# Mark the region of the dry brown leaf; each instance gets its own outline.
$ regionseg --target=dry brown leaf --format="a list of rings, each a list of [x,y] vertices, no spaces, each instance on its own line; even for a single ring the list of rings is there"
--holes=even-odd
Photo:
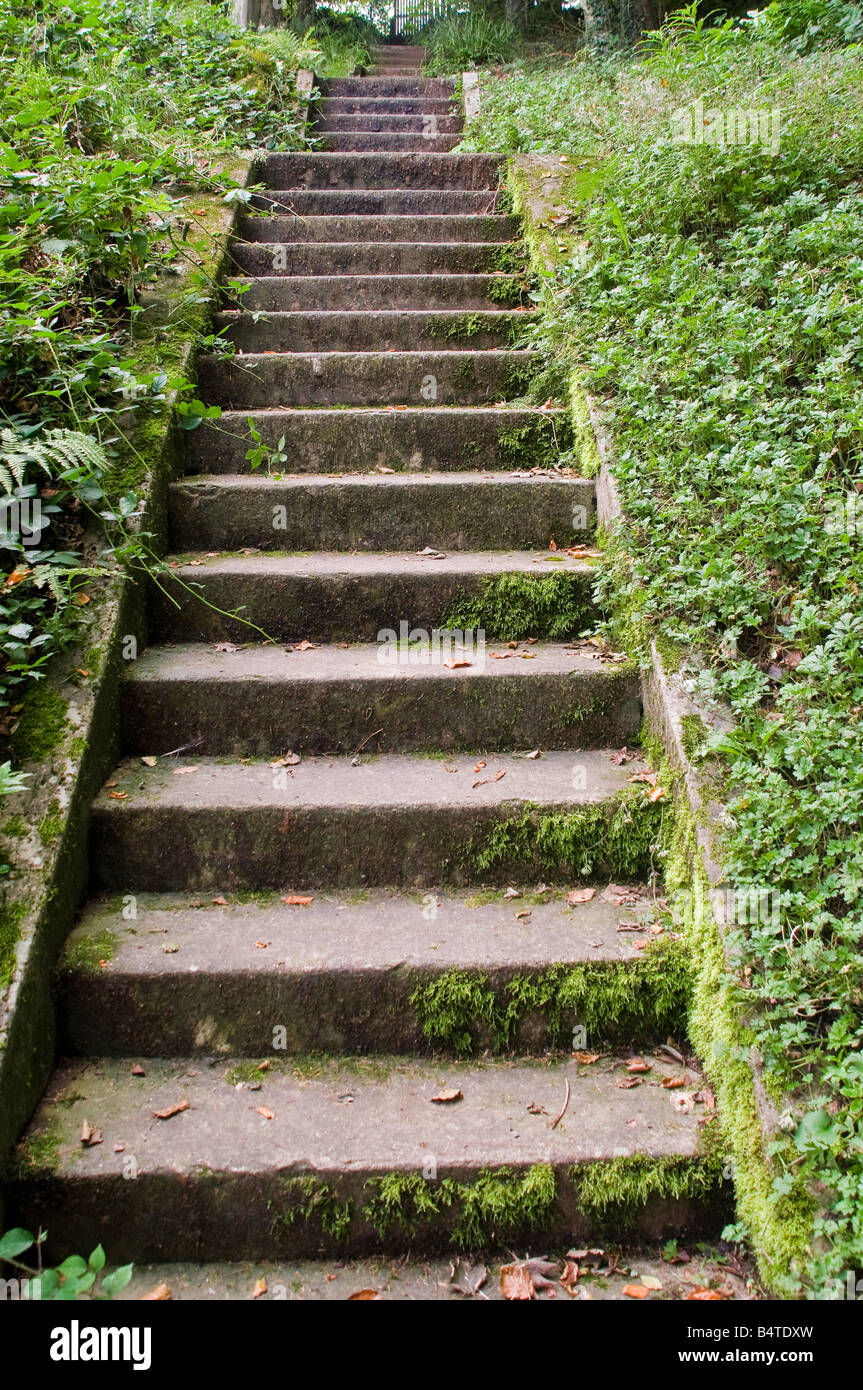
[[[646,1062],[643,1058],[636,1057],[629,1060],[627,1064],[627,1071],[631,1073],[645,1073],[652,1070],[652,1065]]]
[[[663,1286],[661,1280],[651,1275],[641,1275],[641,1283],[650,1290],[655,1291],[661,1290]]]
[[[158,762],[158,757],[151,755],[150,755],[140,757],[141,762],[148,767],[152,768],[156,766]]]
[[[262,1106],[256,1108],[256,1113],[257,1113],[267,1120],[275,1119],[274,1114],[268,1107]]]
[[[635,1077],[625,1078],[620,1079],[615,1083],[617,1088],[624,1089],[631,1089],[639,1086],[643,1083],[639,1079]]]
[[[665,1077],[661,1083],[663,1088],[668,1089],[674,1089],[682,1087],[688,1084],[688,1077],[684,1075],[681,1077]]]
[[[624,1295],[631,1298],[640,1300],[649,1297],[650,1289],[641,1284],[626,1284],[623,1289]]]
[[[578,1062],[584,1065],[591,1065],[600,1059],[601,1054],[589,1052],[577,1051],[572,1054]]]
[[[430,1098],[432,1103],[449,1104],[459,1101],[464,1098],[461,1089],[451,1089],[442,1091]]]
[[[198,771],[200,767],[196,766],[185,766],[174,770],[174,775],[187,775]]]
[[[82,1123],[81,1138],[81,1142],[86,1146],[92,1146],[100,1144],[103,1142],[101,1130],[90,1125],[86,1119]]]
[[[257,1300],[268,1292],[268,1283],[266,1277],[260,1277],[257,1281],[254,1287],[252,1296],[253,1300]]]
[[[378,1299],[379,1295],[377,1290],[366,1288],[355,1292],[348,1296],[348,1301],[369,1301]]]
[[[131,1074],[137,1076],[142,1076],[146,1075],[145,1069],[143,1067],[140,1063],[135,1063],[131,1068]]]
[[[168,1301],[172,1299],[172,1293],[170,1287],[165,1283],[161,1283],[148,1293],[142,1296],[141,1301]]]
[[[563,1273],[559,1280],[559,1282],[566,1290],[570,1296],[576,1296],[576,1287],[579,1274],[579,1266],[575,1261],[566,1260]]]
[[[443,662],[443,666],[450,669],[457,669],[465,667],[469,667],[473,664],[471,661],[463,659],[449,658]]]
[[[190,1105],[190,1101],[181,1101],[160,1111],[152,1112],[154,1117],[162,1120],[166,1120],[176,1115],[189,1109]]]
[[[314,900],[314,896],[307,896],[292,894],[282,898],[281,901],[285,904],[291,906],[307,906],[312,904]]]
[[[500,1273],[500,1285],[501,1291],[506,1299],[512,1301],[525,1301],[535,1299],[536,1295],[534,1283],[525,1263],[515,1263],[508,1265],[502,1266]]]
[[[211,898],[212,905],[227,906],[228,904],[227,900],[224,896],[221,895]]]
[[[118,800],[122,800],[127,799],[128,795],[127,793],[119,791],[110,791],[108,796],[112,799]]]
[[[705,1287],[698,1287],[686,1296],[686,1301],[722,1301],[723,1295],[716,1290]]]
[[[566,894],[566,902],[570,905],[576,905],[585,903],[591,901],[597,891],[593,888],[583,888],[574,890]]]

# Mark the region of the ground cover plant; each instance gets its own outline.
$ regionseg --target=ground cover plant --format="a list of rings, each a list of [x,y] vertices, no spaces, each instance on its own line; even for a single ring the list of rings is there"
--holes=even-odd
[[[780,910],[729,929],[738,968],[728,982],[763,1057],[770,1094],[795,1093],[800,1107],[774,1140],[774,1204],[804,1185],[824,1202],[810,1232],[807,1268],[780,1272],[785,1291],[824,1291],[863,1260],[863,966],[863,758],[859,755],[863,694],[861,378],[863,362],[863,197],[863,62],[860,5],[779,0],[759,16],[738,22],[680,11],[631,56],[543,54],[483,75],[483,110],[464,148],[564,154],[567,176],[556,216],[559,260],[546,281],[547,314],[540,331],[599,402],[612,435],[627,526],[608,551],[603,588],[616,610],[616,633],[637,647],[655,635],[667,660],[705,698],[726,701],[736,717],[734,733],[706,745],[721,758],[726,780],[725,857],[733,885],[767,891]],[[738,111],[761,113],[760,135],[738,139]]]

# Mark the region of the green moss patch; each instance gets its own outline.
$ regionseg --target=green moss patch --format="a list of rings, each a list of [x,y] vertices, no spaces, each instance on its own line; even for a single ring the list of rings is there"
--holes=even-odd
[[[572,638],[593,630],[596,624],[596,613],[586,590],[588,581],[582,576],[570,573],[553,573],[535,578],[514,574],[504,574],[487,579],[478,595],[456,604],[445,620],[444,626],[460,630],[483,629],[488,639],[505,641],[522,639],[530,636],[548,640]]]
[[[10,745],[16,763],[41,760],[49,755],[59,745],[68,726],[68,705],[61,695],[44,682],[30,688],[24,699],[16,728],[10,739]]]

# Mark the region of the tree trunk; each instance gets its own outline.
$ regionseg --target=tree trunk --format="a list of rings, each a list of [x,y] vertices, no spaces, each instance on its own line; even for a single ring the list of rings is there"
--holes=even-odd
[[[587,47],[605,51],[616,46],[619,40],[618,19],[617,10],[612,0],[583,0],[582,7],[585,25],[585,43]]]

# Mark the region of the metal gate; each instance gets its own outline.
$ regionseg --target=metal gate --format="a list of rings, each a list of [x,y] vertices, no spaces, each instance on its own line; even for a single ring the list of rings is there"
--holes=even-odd
[[[416,34],[426,25],[432,21],[456,12],[459,6],[451,0],[394,0],[393,11],[390,21],[390,38],[396,38]]]

